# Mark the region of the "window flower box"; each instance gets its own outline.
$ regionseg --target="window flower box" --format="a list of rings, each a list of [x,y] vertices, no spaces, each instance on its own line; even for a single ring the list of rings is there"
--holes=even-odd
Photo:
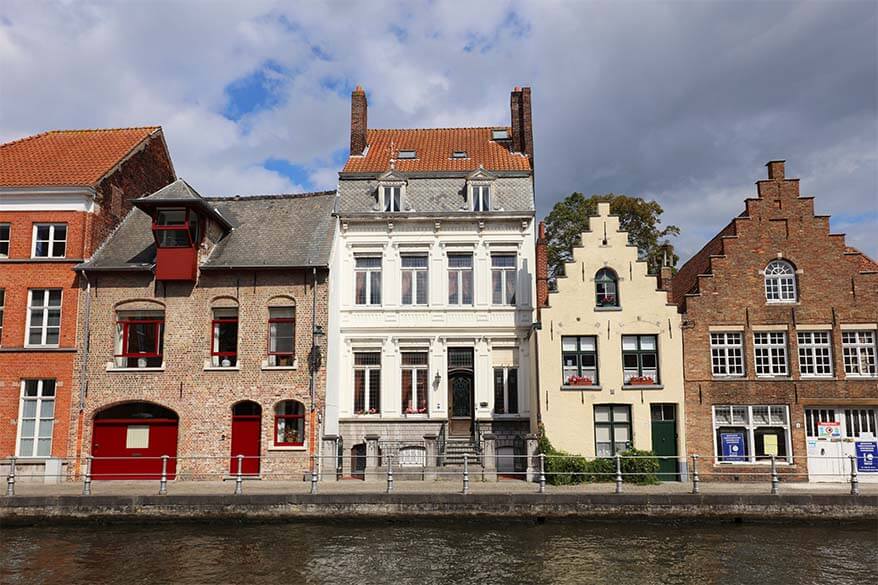
[[[592,386],[594,381],[590,378],[585,376],[577,376],[573,375],[575,376],[570,376],[567,380],[567,385],[576,386]]]
[[[636,376],[629,379],[628,385],[654,385],[655,383],[653,377],[649,376]]]
[[[372,414],[377,414],[378,410],[374,408],[371,408],[367,410],[359,410],[355,411],[355,414],[359,415]]]
[[[413,408],[409,407],[405,409],[404,413],[407,414],[424,414],[428,411],[427,410],[426,408]]]

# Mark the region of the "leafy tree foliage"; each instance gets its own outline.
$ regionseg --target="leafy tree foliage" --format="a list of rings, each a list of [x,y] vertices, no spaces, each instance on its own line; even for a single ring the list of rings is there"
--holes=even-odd
[[[630,244],[638,246],[640,258],[648,262],[650,273],[657,273],[665,261],[673,267],[679,259],[668,239],[681,233],[675,225],[660,226],[663,209],[657,202],[644,200],[643,198],[611,193],[586,197],[582,193],[574,192],[554,206],[545,220],[550,280],[563,273],[563,265],[572,259],[572,248],[580,243],[581,233],[588,230],[588,217],[597,215],[597,202],[609,201],[611,213],[620,217],[620,229],[628,232]]]

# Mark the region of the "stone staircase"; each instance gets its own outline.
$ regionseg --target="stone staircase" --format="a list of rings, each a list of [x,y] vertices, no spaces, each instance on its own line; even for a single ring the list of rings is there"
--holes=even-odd
[[[474,442],[472,438],[450,438],[446,440],[445,446],[444,461],[445,467],[458,467],[462,468],[464,463],[464,455],[466,455],[468,460],[468,465],[481,465],[481,456],[477,450]]]

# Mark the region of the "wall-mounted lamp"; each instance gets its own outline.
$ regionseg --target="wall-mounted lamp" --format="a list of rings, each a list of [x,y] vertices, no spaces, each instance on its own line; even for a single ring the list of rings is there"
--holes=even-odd
[[[439,371],[437,371],[434,378],[433,383],[434,383],[434,387],[438,388],[439,385],[441,381],[441,375]]]

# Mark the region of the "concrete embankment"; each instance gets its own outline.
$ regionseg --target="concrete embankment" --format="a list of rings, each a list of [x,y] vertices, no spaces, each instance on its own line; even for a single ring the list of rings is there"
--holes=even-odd
[[[473,518],[477,517],[531,520],[548,519],[661,519],[691,521],[737,520],[766,522],[798,520],[803,521],[878,520],[878,495],[798,494],[779,495],[675,494],[665,495],[647,494],[366,494],[345,494],[165,495],[24,496],[0,497],[0,524],[7,526],[27,524],[69,522],[151,522],[181,520],[222,520],[369,519]]]

